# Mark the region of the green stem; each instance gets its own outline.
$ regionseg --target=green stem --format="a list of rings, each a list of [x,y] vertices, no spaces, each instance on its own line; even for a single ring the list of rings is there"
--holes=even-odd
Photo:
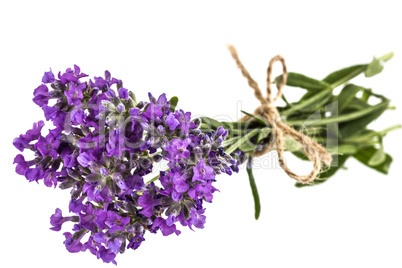
[[[246,169],[249,177],[250,186],[251,188],[254,200],[255,212],[255,219],[257,220],[259,217],[261,209],[260,201],[258,192],[254,177],[252,172],[252,168],[247,167]]]

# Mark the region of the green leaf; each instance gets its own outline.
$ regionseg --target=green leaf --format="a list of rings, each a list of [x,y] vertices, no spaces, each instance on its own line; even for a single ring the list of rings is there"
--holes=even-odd
[[[368,162],[368,165],[371,166],[377,166],[385,162],[386,160],[386,155],[384,151],[382,145],[371,157]]]
[[[329,85],[328,83],[314,79],[298,73],[289,72],[288,74],[287,81],[286,85],[303,88],[304,89],[315,92],[326,89]],[[282,75],[275,77],[275,82],[278,87],[279,85],[282,80]]]
[[[341,168],[343,168],[346,161],[350,156],[351,155],[339,155],[338,157],[338,161],[337,165],[332,166],[327,170],[321,173],[320,172],[320,177],[316,179],[312,182],[308,184],[304,184],[299,182],[296,183],[295,186],[301,188],[299,187],[312,186],[317,185],[327,181],[330,177],[331,177]]]
[[[366,64],[359,64],[361,65],[356,65],[352,66],[333,72],[323,79],[323,81],[328,83],[331,84],[335,84],[340,85],[346,82],[360,74],[366,70],[367,66]]]
[[[363,92],[363,93],[360,99],[365,102],[368,103],[368,101],[370,97],[372,94],[372,90],[370,89],[365,89]]]
[[[241,111],[241,112],[249,116],[254,119],[262,125],[265,126],[269,123],[267,122],[261,117],[257,116],[253,114],[251,114],[242,110]]]
[[[383,66],[380,60],[374,57],[372,62],[367,66],[367,68],[365,72],[365,76],[367,77],[371,77],[379,73],[383,70]]]
[[[179,100],[178,97],[175,96],[173,97],[169,100],[170,104],[170,109],[173,113],[174,112]]]
[[[135,95],[132,91],[129,91],[128,93],[131,98],[133,101],[134,106],[138,105],[137,104],[137,101]]]
[[[379,60],[384,61],[384,62],[389,60],[393,58],[394,54],[395,53],[392,52],[388,53],[380,57]]]
[[[308,120],[308,127],[309,126],[315,126],[331,124],[338,123],[347,122],[348,126],[353,121],[355,125],[355,129],[357,125],[356,122],[361,122],[365,123],[364,119],[358,119],[365,116],[371,120],[365,124],[361,124],[366,125],[382,114],[383,111],[387,108],[389,101],[386,101],[374,106],[369,106],[368,108],[347,114],[326,118],[320,119],[316,119]],[[298,120],[296,121],[286,121],[288,124],[300,126],[306,124],[307,122],[306,120]],[[340,129],[341,136],[346,137],[341,134],[350,130],[345,128],[343,125]],[[362,129],[360,123],[357,129]],[[367,116],[371,114],[371,117]],[[359,120],[353,120],[357,119]]]
[[[262,140],[268,137],[271,132],[271,129],[267,127],[260,129],[260,132],[258,134],[257,141],[255,142],[259,143]]]
[[[335,148],[334,149],[336,153],[341,154],[355,154],[359,149],[358,144],[341,144]]]
[[[207,117],[200,117],[200,118],[202,122],[202,123],[206,124],[208,129],[215,130],[220,126],[222,125],[222,123],[214,119]]]
[[[364,109],[368,107],[370,107],[371,106],[359,98],[355,97],[348,103],[348,106],[344,108],[344,110],[349,111],[359,110]]]
[[[242,137],[238,136],[233,137],[228,139],[225,139],[221,144],[221,146],[225,148],[239,140]]]
[[[392,162],[392,157],[387,154],[385,154],[385,159],[381,164],[377,165],[370,165],[370,160],[376,153],[378,149],[374,147],[367,147],[369,148],[364,148],[354,155],[355,158],[359,161],[365,165],[378,171],[385,174],[388,174],[389,167]]]
[[[251,142],[250,139],[260,131],[259,129],[255,129],[240,138],[238,141],[233,144],[226,150],[224,151],[228,154],[232,153],[233,152],[238,148],[242,146],[247,146],[242,144],[246,143],[250,143]]]
[[[338,113],[342,113],[344,110],[353,99],[359,91],[363,90],[364,88],[353,84],[349,84],[345,86],[340,93],[337,98],[338,104]]]
[[[392,52],[383,56],[378,59],[374,58],[374,60],[369,64],[363,64],[351,66],[334,72],[329,75],[322,80],[330,84],[335,84],[340,85],[346,82],[360,74],[364,72],[367,77],[374,75],[381,71],[382,69],[381,61],[387,61],[393,57],[393,53]]]
[[[384,136],[389,132],[398,129],[402,128],[402,125],[396,125],[389,127],[381,131],[375,131],[367,129],[365,129],[356,134],[349,137],[345,139],[343,139],[344,142],[351,143],[361,143],[368,142],[373,140],[373,138],[380,139]]]
[[[286,115],[286,116],[296,113],[305,108],[315,104],[319,102],[329,94],[332,92],[333,88],[330,87],[324,90],[323,90],[309,98],[301,101],[297,103],[292,105],[289,109],[283,110],[281,113],[281,115]]]
[[[231,128],[238,129],[244,129],[246,125],[246,122],[220,122],[225,129]]]
[[[92,174],[88,174],[85,179],[85,181],[89,182],[93,182],[98,181],[102,179],[102,176],[100,174],[90,173]]]
[[[304,151],[300,150],[298,150],[290,152],[297,157],[302,160],[309,161],[309,159],[306,155]]]
[[[150,184],[149,183],[157,181],[159,179],[160,175],[158,175],[146,182],[146,184]]]
[[[381,103],[377,105],[368,107],[368,108],[355,112],[356,113],[364,114],[364,117],[362,117],[352,120],[353,119],[351,116],[350,120],[340,125],[339,132],[341,137],[346,138],[355,134],[363,130],[370,123],[376,119],[387,109],[390,100],[386,100]]]
[[[284,135],[284,146],[286,150],[286,151],[293,152],[299,151],[303,150],[301,145],[294,139],[290,136],[286,135],[285,137]]]
[[[319,111],[321,108],[326,106],[326,105],[333,96],[331,95],[333,94],[327,94],[327,95],[318,100],[314,103],[310,104],[310,105],[303,108],[298,111],[300,112],[304,112],[313,113]]]
[[[248,167],[246,168],[249,178],[250,186],[251,188],[254,201],[255,213],[255,218],[257,221],[260,215],[261,208],[260,201],[258,191],[255,181],[252,171],[252,168],[248,168]]]
[[[257,146],[258,145],[250,142],[252,141],[247,141],[249,142],[245,142],[241,144],[238,148],[240,150],[246,153],[249,152],[251,152],[255,150]]]
[[[386,154],[386,158],[384,162],[382,164],[372,167],[375,169],[380,172],[384,174],[388,174],[390,166],[393,160],[391,156],[388,154]]]

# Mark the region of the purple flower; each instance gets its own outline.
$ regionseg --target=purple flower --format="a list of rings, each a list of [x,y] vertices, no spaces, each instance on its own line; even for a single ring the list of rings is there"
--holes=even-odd
[[[189,186],[186,182],[187,176],[176,172],[169,171],[167,176],[161,176],[161,182],[165,189],[160,191],[162,195],[170,196],[171,194],[172,199],[176,202],[182,199],[182,193],[186,192],[189,188]]]
[[[144,182],[143,178],[139,175],[137,174],[136,174],[128,176],[124,181],[125,186],[126,184],[127,190],[130,190],[141,191],[145,185]]]
[[[73,151],[69,148],[67,148],[60,153],[60,157],[63,161],[64,167],[68,168],[75,167],[77,163],[77,154],[72,152]]]
[[[55,138],[50,132],[46,137],[47,138],[43,138],[41,135],[38,140],[38,141],[35,145],[35,149],[37,149],[42,155],[44,157],[47,155],[51,156],[53,159],[57,159],[58,155],[57,150],[60,144],[60,141],[56,139]]]
[[[121,157],[122,154],[125,149],[124,143],[125,143],[124,137],[121,132],[120,129],[116,129],[112,131],[110,131],[110,133],[109,140],[106,146],[107,152],[107,156],[111,157],[112,156]]]
[[[182,158],[188,158],[190,154],[190,152],[187,148],[191,141],[189,138],[187,138],[183,140],[184,141],[177,139],[172,139],[171,143],[167,146],[166,146],[165,150],[169,153],[166,157],[167,160],[174,162],[178,162]]]
[[[106,225],[110,228],[109,233],[113,233],[116,231],[124,231],[124,227],[129,223],[130,219],[129,217],[124,217],[124,218],[118,215],[112,211],[108,211],[107,214],[107,218],[105,222]]]
[[[14,138],[13,143],[13,144],[16,148],[22,152],[23,152],[23,150],[30,147],[29,141],[21,137],[21,134],[20,137],[16,138]]]
[[[27,131],[25,135],[22,135],[24,139],[28,140],[29,141],[37,140],[39,137],[42,129],[44,125],[44,122],[42,121],[38,121],[38,122],[33,124],[33,128],[32,129]]]
[[[55,81],[55,77],[51,70],[51,68],[49,72],[45,72],[43,77],[42,78],[42,82],[45,83],[51,83]]]
[[[138,202],[139,206],[140,206],[144,209],[140,211],[141,214],[147,217],[151,217],[153,214],[153,208],[156,206],[161,204],[161,203],[160,199],[153,199],[152,197],[148,192],[144,192],[142,196],[139,197]]]
[[[107,249],[103,246],[102,245],[99,249],[98,253],[97,251],[97,256],[98,260],[100,258],[104,261],[102,262],[108,263],[112,262],[113,264],[117,265],[116,261],[114,260],[116,256],[111,249]]]
[[[211,202],[213,197],[213,193],[218,190],[216,188],[212,186],[212,182],[210,181],[205,184],[206,185],[198,184],[194,187],[196,188],[192,188],[188,191],[188,195],[192,198],[195,199],[201,198],[199,197],[204,197],[206,202]]]
[[[129,243],[127,247],[127,249],[129,248],[133,248],[131,249],[135,250],[140,246],[143,241],[145,241],[144,237],[139,233],[135,233],[137,234],[132,238],[131,238]]]
[[[70,112],[70,118],[72,125],[78,125],[83,124],[83,119],[85,118],[85,114],[83,110],[79,108],[76,108]]]
[[[34,168],[28,168],[24,174],[26,178],[29,182],[36,181],[37,181],[41,178],[42,178],[43,171],[40,168],[36,167]]]
[[[65,122],[67,114],[66,112],[60,111],[56,111],[52,120],[53,121],[53,125],[61,129],[64,129],[66,127]]]
[[[123,99],[128,100],[129,96],[128,91],[127,89],[122,87],[122,88],[119,89],[119,97]]]
[[[205,211],[205,209],[196,210],[194,207],[191,211],[191,222],[195,227],[200,229],[204,228],[204,225],[206,220],[206,216],[202,215]]]
[[[116,238],[112,241],[109,241],[108,244],[109,249],[112,250],[113,253],[117,255],[120,251],[121,245],[122,245],[122,241],[120,239]]]
[[[180,128],[183,134],[186,135],[188,134],[189,130],[189,129],[197,127],[196,126],[194,122],[191,122],[191,113],[189,112],[184,113],[182,110],[176,110],[175,115],[176,119],[180,122]]]
[[[112,85],[115,84],[121,84],[121,81],[115,78],[111,78],[111,76],[110,72],[106,70],[105,73],[105,79],[101,77],[94,77],[94,83],[91,82],[93,85],[94,86],[101,89],[105,87],[108,88]]]
[[[52,186],[56,187],[57,183],[56,171],[55,173],[54,171],[49,169],[49,170],[46,171],[43,180],[44,178],[44,183],[47,187],[51,187]]]
[[[44,125],[44,121],[40,121],[38,122],[33,124],[33,128],[32,129],[27,131],[24,135],[21,135],[13,140],[13,144],[16,148],[22,152],[25,149],[30,147],[29,142],[33,141],[38,139],[41,133],[41,129],[42,129]]]
[[[169,127],[170,130],[175,130],[178,125],[180,125],[180,123],[175,117],[173,113],[170,113],[167,117],[165,123],[166,121],[166,123]]]
[[[160,95],[157,101],[156,101],[154,97],[149,93],[150,102],[146,109],[146,111],[142,114],[149,120],[153,120],[157,122],[161,122],[161,117],[166,113],[170,112],[169,108],[170,108],[169,102],[167,101],[166,94],[164,94]]]
[[[80,152],[83,152],[92,149],[97,148],[100,144],[104,143],[105,137],[104,135],[92,136],[91,133],[87,133],[89,134],[84,138],[79,139],[78,144],[77,144],[80,149]]]
[[[76,65],[74,65],[74,71],[70,68],[69,67],[63,75],[61,75],[59,71],[58,76],[59,79],[62,84],[68,84],[66,83],[73,82],[78,83],[78,79],[83,78],[81,77],[86,77],[87,75],[83,73],[80,73],[80,68]]]
[[[94,214],[96,217],[95,222],[96,226],[102,230],[106,229],[107,227],[106,222],[105,224],[107,217],[107,211],[105,210],[106,208],[104,209],[98,209],[94,210]]]
[[[96,241],[95,242],[92,236],[91,235],[88,239],[88,240],[84,245],[92,254],[96,256],[98,251],[97,248],[97,247],[101,247],[100,246]]]
[[[60,80],[61,84],[66,84],[70,82],[73,82],[78,83],[78,79],[71,73],[65,73],[62,75],[61,76],[59,71],[58,77]]]
[[[81,101],[83,98],[82,90],[86,88],[86,84],[84,83],[82,83],[76,86],[72,83],[71,82],[69,89],[69,90],[64,92],[67,98],[68,104],[69,105],[74,105],[77,107],[81,107]]]
[[[96,216],[93,213],[92,205],[88,204],[89,205],[84,206],[84,213],[79,213],[79,218],[81,226],[91,231],[95,231],[95,220]]]
[[[212,167],[208,166],[205,163],[205,161],[202,157],[199,162],[197,166],[193,168],[194,175],[192,179],[192,182],[198,181],[203,182],[205,182],[209,180],[214,180],[215,178],[214,171]]]
[[[82,192],[86,194],[88,199],[88,201],[106,202],[110,202],[112,201],[112,197],[108,192],[108,188],[106,187],[96,187],[98,186],[91,182],[87,183],[85,183],[82,189]],[[101,186],[103,185],[98,185]]]
[[[64,217],[62,216],[62,212],[58,207],[55,211],[55,212],[50,218],[50,222],[53,227],[49,229],[56,231],[60,231],[63,223],[67,222],[68,221],[72,221],[73,219],[73,217]]]
[[[72,189],[69,210],[72,216],[64,217],[58,208],[50,218],[51,230],[60,231],[65,221],[75,222],[71,232],[64,233],[66,249],[71,252],[78,252],[88,250],[104,262],[116,264],[115,257],[127,248],[137,249],[144,240],[144,236],[147,231],[155,233],[160,229],[164,236],[181,233],[176,227],[176,223],[193,228],[203,228],[206,220],[202,201],[211,202],[216,189],[212,185],[216,175],[225,172],[229,174],[241,163],[241,157],[235,153],[228,156],[220,145],[229,132],[221,127],[205,135],[196,127],[200,125],[200,120],[192,122],[190,113],[181,110],[171,111],[169,102],[165,93],[155,99],[149,92],[149,102],[134,103],[127,89],[122,87],[122,81],[111,77],[110,72],[106,71],[104,77],[97,77],[85,83],[79,80],[86,76],[76,64],[73,68],[68,68],[63,75],[59,72],[56,80],[52,70],[45,72],[42,78],[43,84],[35,89],[33,101],[42,108],[46,120],[52,121],[55,128],[50,129],[48,136],[42,136],[41,132],[44,122],[40,121],[34,125],[32,129],[14,139],[13,144],[19,150],[30,149],[33,153],[30,161],[26,161],[21,153],[14,158],[17,173],[23,175],[30,181],[38,181],[42,179],[47,187],[59,185],[61,189]],[[144,184],[144,176],[153,172],[153,164],[163,160],[168,160],[169,171],[160,172],[159,181],[163,187],[156,187],[154,182]],[[86,234],[89,240],[80,242]],[[56,104],[48,105],[50,98]]]
[[[169,225],[166,222],[166,220],[160,217],[159,217],[155,219],[151,229],[160,228],[161,232],[162,232],[163,236],[167,236],[174,233],[177,235],[178,235],[181,233],[178,229],[177,231],[176,228],[175,224]]]
[[[95,233],[93,237],[94,241],[98,243],[103,244],[101,243],[106,244],[107,242],[107,240],[108,238],[106,234],[102,232],[97,232],[99,233]]]
[[[92,158],[88,153],[84,152],[80,154],[77,158],[78,163],[82,166],[85,167],[87,167],[93,163],[93,159]]]
[[[70,234],[72,233],[66,232],[62,235],[64,235],[66,239],[64,242],[65,245],[67,250],[71,253],[75,253],[86,250],[86,248],[80,241],[83,235],[84,234],[76,233],[74,235]]]
[[[161,116],[162,118],[163,113],[161,109],[158,105],[154,103],[150,103],[147,107],[145,112],[142,114],[149,120],[160,120]]]
[[[31,166],[35,164],[35,162],[34,160],[30,161],[25,161],[24,156],[20,154],[18,154],[14,159],[14,160],[13,164],[17,164],[16,169],[15,169],[17,174],[21,175],[25,175],[26,170]]]
[[[84,73],[81,73],[80,67],[76,65],[74,65],[74,71],[72,71],[70,68],[66,70],[69,72],[73,72],[75,75],[78,79],[80,78],[87,77],[88,75]]]
[[[39,106],[42,107],[48,104],[48,100],[52,98],[51,97],[48,91],[48,87],[44,84],[42,84],[34,90],[34,95],[33,102]]]
[[[189,188],[189,186],[186,182],[186,180],[187,176],[185,174],[183,175],[176,173],[175,173],[172,179],[173,180],[174,188],[177,193],[182,193],[186,192]]]
[[[78,213],[84,209],[84,206],[82,202],[82,201],[87,197],[83,195],[78,199],[72,199],[70,200],[69,209],[70,212]]]
[[[44,113],[45,117],[45,118],[47,121],[52,120],[52,122],[55,118],[57,114],[58,108],[54,106],[49,106],[45,105],[41,107]]]

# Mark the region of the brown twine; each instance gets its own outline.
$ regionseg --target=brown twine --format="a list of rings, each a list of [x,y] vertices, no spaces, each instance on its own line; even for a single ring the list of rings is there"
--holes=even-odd
[[[330,166],[333,157],[320,145],[313,140],[280,121],[280,116],[275,104],[276,100],[282,96],[283,87],[286,85],[287,77],[287,70],[284,58],[279,55],[276,56],[271,59],[267,71],[267,96],[265,99],[256,81],[252,79],[250,75],[241,62],[234,47],[229,45],[228,48],[238,67],[241,71],[243,75],[248,81],[249,86],[254,89],[254,94],[261,104],[255,111],[254,114],[263,118],[268,122],[271,127],[271,133],[272,137],[266,147],[259,151],[253,152],[253,156],[256,157],[263,155],[275,148],[278,154],[278,160],[280,165],[287,174],[290,177],[302,183],[308,183],[314,180],[318,175],[322,166],[321,161]],[[313,163],[313,170],[307,175],[298,175],[291,171],[286,164],[283,156],[284,150],[284,135],[289,135],[299,143],[303,148],[307,156]],[[272,94],[271,84],[272,66],[276,61],[280,61],[283,68],[282,81],[280,82],[276,96],[273,99]],[[247,115],[240,119],[240,121],[247,121],[251,117]]]

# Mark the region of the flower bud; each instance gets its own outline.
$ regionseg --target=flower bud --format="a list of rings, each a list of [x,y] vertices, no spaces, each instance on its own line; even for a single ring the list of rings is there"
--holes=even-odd
[[[116,170],[118,172],[124,172],[126,169],[126,165],[122,164],[118,164],[120,165],[117,165]]]
[[[144,103],[145,102],[141,101],[136,105],[137,108],[142,109],[144,107]]]
[[[158,154],[153,156],[152,157],[153,162],[157,162],[156,163],[161,161],[162,160],[162,156]]]
[[[201,119],[199,118],[197,118],[193,121],[197,128],[201,125]]]
[[[222,135],[224,132],[225,131],[223,127],[221,126],[219,126],[215,133],[215,136],[216,138],[222,136]]]
[[[211,145],[209,144],[207,144],[203,146],[202,150],[204,155],[208,155],[211,149]]]
[[[77,181],[81,180],[81,178],[80,174],[76,171],[70,168],[66,168],[67,173],[69,176],[70,177],[74,179],[75,180],[79,180]]]
[[[106,108],[106,110],[113,112],[117,110],[116,109],[115,105],[111,102],[106,100],[102,100],[101,103],[102,106]]]
[[[125,106],[121,103],[119,103],[116,108],[117,112],[120,114],[125,111]]]

